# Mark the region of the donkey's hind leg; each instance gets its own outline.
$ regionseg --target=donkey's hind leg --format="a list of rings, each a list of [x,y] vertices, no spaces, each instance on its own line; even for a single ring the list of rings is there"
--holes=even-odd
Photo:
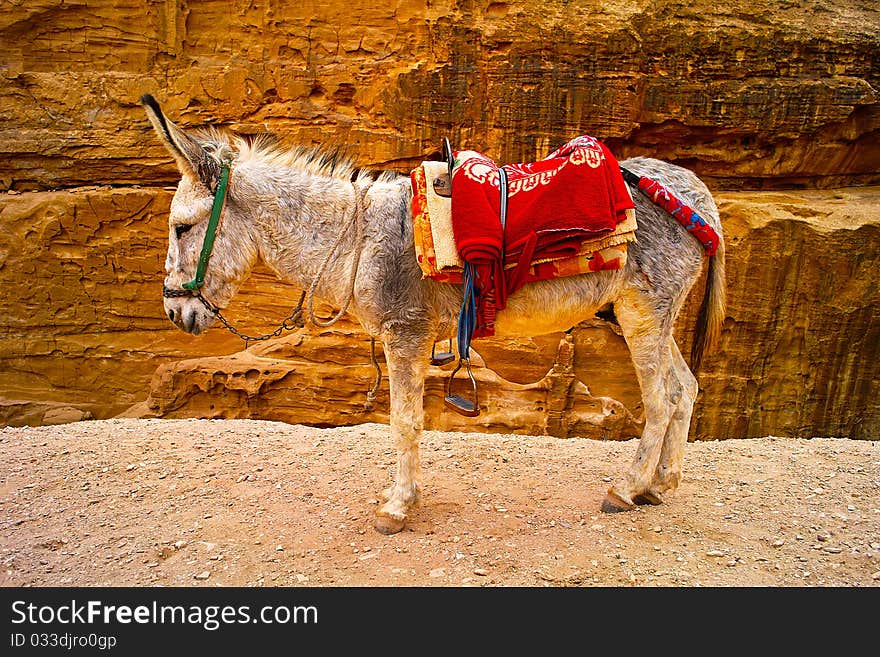
[[[649,503],[659,503],[664,492],[678,488],[681,478],[683,451],[688,439],[692,415],[698,391],[698,382],[683,357],[673,337],[670,344],[674,369],[682,386],[682,394],[675,407],[665,436],[659,462],[656,468],[651,488],[644,496]]]
[[[683,450],[688,438],[691,419],[698,390],[697,381],[681,354],[673,337],[670,341],[673,367],[682,387],[682,394],[674,406],[663,441],[659,459],[650,487],[632,500],[640,504],[644,503],[657,505],[662,503],[664,493],[678,488],[681,478]]]
[[[389,377],[390,397],[390,417],[391,433],[397,448],[398,461],[393,484],[385,493],[386,502],[377,510],[374,526],[382,534],[392,534],[403,530],[407,511],[416,503],[418,496],[419,458],[419,442],[423,427],[424,413],[423,404],[424,384],[427,368],[429,344],[425,349],[397,348],[386,340],[385,351]]]
[[[614,305],[616,314],[629,348],[641,390],[645,414],[645,426],[633,461],[625,476],[608,490],[602,505],[602,511],[611,512],[630,510],[638,503],[645,501],[660,503],[653,487],[655,473],[661,462],[661,455],[671,420],[684,394],[683,386],[679,378],[670,346],[672,342],[671,324],[653,312],[651,300],[641,295],[634,295],[628,299]]]

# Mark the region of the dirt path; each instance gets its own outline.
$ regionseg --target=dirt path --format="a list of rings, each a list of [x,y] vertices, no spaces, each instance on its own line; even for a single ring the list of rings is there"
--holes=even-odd
[[[880,442],[839,439],[800,440],[776,438],[690,443],[686,449],[683,487],[664,505],[609,516],[598,511],[610,479],[627,467],[637,444],[543,437],[426,432],[422,450],[423,500],[403,532],[386,538],[371,529],[378,492],[390,483],[395,453],[385,426],[374,424],[328,429],[243,420],[113,420],[33,428],[0,429],[2,586],[466,586],[880,586]]]

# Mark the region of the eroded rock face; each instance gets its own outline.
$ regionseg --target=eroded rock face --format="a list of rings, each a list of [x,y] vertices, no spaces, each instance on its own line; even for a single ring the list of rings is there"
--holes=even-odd
[[[721,351],[711,359],[700,381],[705,390],[699,403],[715,406],[712,420],[703,412],[696,420],[697,434],[718,436],[767,435],[815,436],[820,426],[826,435],[877,438],[880,419],[880,364],[877,357],[880,340],[880,287],[876,278],[880,261],[877,187],[823,192],[749,193],[718,195],[730,257],[727,275],[729,293],[728,313]]]
[[[876,62],[880,16],[874,1],[736,1],[572,3],[566,1],[477,3],[466,0],[376,2],[264,3],[231,5],[221,0],[192,4],[173,0],[147,2],[34,0],[0,7],[0,153],[0,189],[47,189],[93,184],[176,183],[177,176],[163,148],[153,139],[136,99],[152,92],[182,125],[216,124],[251,133],[270,131],[293,143],[347,145],[360,164],[406,171],[439,148],[443,136],[505,162],[535,160],[576,135],[586,133],[607,141],[620,158],[648,154],[689,166],[716,188],[868,185],[880,181],[880,110]]]
[[[0,233],[3,339],[0,343],[0,385],[3,391],[5,423],[41,423],[34,401],[73,406],[86,416],[110,417],[148,399],[136,412],[162,416],[256,417],[325,425],[381,420],[387,416],[387,378],[370,413],[362,409],[374,378],[367,335],[347,320],[324,332],[311,328],[242,350],[242,341],[218,327],[199,338],[179,332],[163,315],[161,292],[170,191],[98,189],[7,195],[0,200]],[[716,194],[727,238],[728,313],[720,350],[708,356],[700,377],[702,390],[693,424],[693,435],[701,438],[806,435],[876,436],[878,429],[878,359],[880,294],[876,277],[880,256],[880,187],[825,191],[777,192],[727,192]],[[641,400],[626,346],[613,325],[598,318],[575,327],[567,347],[562,333],[534,339],[477,340],[473,346],[487,367],[477,369],[486,410],[476,421],[446,411],[441,400],[449,367],[433,368],[426,392],[427,426],[440,429],[504,431],[615,438],[631,437],[641,430]],[[300,293],[260,268],[225,314],[244,331],[255,336],[273,329],[290,311]],[[688,353],[699,293],[690,297],[676,330],[683,353]]]
[[[437,154],[443,136],[505,162],[535,160],[578,133],[603,138],[619,158],[647,154],[691,167],[716,191],[728,242],[728,314],[721,350],[706,359],[692,438],[835,435],[868,438],[880,436],[877,289],[880,182],[879,13],[874,2],[629,2],[625,3],[511,2],[284,3],[148,2],[33,0],[0,5],[0,203],[0,422],[38,424],[117,415],[253,417],[328,425],[387,419],[387,378],[369,412],[363,405],[373,379],[368,338],[348,321],[325,333],[310,329],[242,351],[242,341],[217,328],[200,339],[180,333],[164,318],[160,293],[167,234],[165,219],[178,173],[146,121],[138,96],[152,92],[183,127],[214,124],[247,133],[275,132],[284,143],[345,145],[359,165],[405,171]],[[626,346],[612,325],[597,318],[564,333],[529,340],[484,340],[473,345],[488,367],[477,370],[486,410],[476,420],[445,411],[441,400],[448,368],[433,368],[425,393],[428,428],[520,432],[616,439],[640,434],[642,404]],[[228,317],[250,334],[272,330],[300,293],[260,268],[229,309]],[[686,354],[699,295],[693,295],[676,330]]]
[[[8,195],[0,201],[4,337],[0,345],[0,383],[4,392],[5,423],[48,423],[61,403],[86,416],[109,417],[147,399],[137,412],[162,416],[256,417],[325,425],[387,419],[387,378],[370,413],[362,407],[374,379],[367,336],[348,320],[325,332],[308,329],[243,350],[239,340],[218,327],[199,339],[177,331],[163,315],[160,292],[166,235],[164,217],[171,197],[169,190],[95,190]],[[728,316],[720,350],[707,358],[701,377],[702,391],[693,424],[694,437],[750,437],[768,434],[874,436],[878,429],[878,286],[877,281],[880,235],[880,187],[820,192],[726,192],[717,195],[728,243]],[[477,370],[486,411],[474,421],[445,410],[442,391],[449,368],[433,368],[426,390],[427,425],[438,429],[516,431],[612,438],[632,437],[640,431],[641,401],[626,345],[610,324],[597,318],[573,329],[574,344],[566,347],[562,333],[531,340],[477,340],[473,346],[488,367]],[[227,315],[251,335],[265,332],[288,313],[299,293],[261,269],[236,298]],[[677,328],[680,345],[687,354],[698,295],[692,297]]]
[[[0,284],[4,293],[0,297],[0,395],[9,402],[51,400],[71,404],[96,417],[109,417],[146,398],[149,380],[159,363],[196,355],[233,353],[241,348],[241,340],[217,330],[201,341],[177,330],[164,315],[161,293],[167,237],[167,216],[172,192],[168,190],[81,188],[72,191],[0,195]],[[255,334],[264,330],[259,318],[276,316],[275,306],[288,302],[286,294],[294,295],[265,270],[258,270],[242,291],[231,318],[258,318],[241,324]],[[33,409],[17,419],[39,424]],[[16,424],[15,406],[7,408],[6,423]]]

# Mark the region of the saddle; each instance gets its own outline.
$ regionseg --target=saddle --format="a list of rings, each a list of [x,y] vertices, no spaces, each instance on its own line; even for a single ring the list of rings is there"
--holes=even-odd
[[[471,151],[453,151],[448,139],[444,139],[442,161],[424,162],[412,172],[414,229],[417,254],[424,277],[462,284],[464,293],[458,326],[459,363],[448,380],[445,403],[455,411],[468,416],[478,415],[477,386],[470,367],[469,350],[471,338],[494,335],[494,315],[505,307],[507,297],[527,282],[617,268],[625,265],[627,244],[633,240],[636,226],[632,200],[612,157],[594,138],[583,136],[571,141],[539,162],[498,167],[487,156]],[[458,371],[465,370],[471,385],[470,399],[453,393],[451,387]],[[449,351],[438,354],[432,351],[432,364],[445,364],[454,360],[450,339]],[[592,198],[574,188],[599,188],[604,196]],[[610,182],[597,179],[610,173]]]
[[[463,284],[463,301],[458,323],[459,362],[446,383],[445,405],[468,417],[479,415],[477,384],[470,367],[469,352],[471,338],[494,334],[494,313],[505,308],[507,295],[531,281],[624,267],[628,243],[635,241],[636,219],[629,184],[667,212],[702,244],[708,257],[714,256],[721,240],[713,228],[692,208],[658,182],[620,167],[605,146],[589,136],[577,137],[538,162],[498,167],[483,155],[470,151],[453,152],[448,138],[443,138],[443,162],[424,162],[412,172],[414,236],[418,262],[426,278]],[[464,367],[471,386],[471,399],[452,392],[455,375]],[[432,348],[432,363],[439,366],[454,361],[451,338],[448,351],[437,355]],[[606,181],[585,179],[567,174],[601,169]],[[556,184],[562,193],[529,197],[529,192]],[[575,192],[586,188],[593,193],[579,198]],[[510,198],[523,192],[518,201]],[[605,190],[610,198],[601,198]]]

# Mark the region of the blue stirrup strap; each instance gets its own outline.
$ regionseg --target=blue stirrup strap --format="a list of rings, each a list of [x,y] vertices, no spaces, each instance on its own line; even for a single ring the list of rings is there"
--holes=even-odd
[[[459,356],[468,360],[472,337],[476,324],[476,311],[474,281],[474,271],[471,263],[465,262],[463,269],[463,298],[459,316],[457,336]]]

